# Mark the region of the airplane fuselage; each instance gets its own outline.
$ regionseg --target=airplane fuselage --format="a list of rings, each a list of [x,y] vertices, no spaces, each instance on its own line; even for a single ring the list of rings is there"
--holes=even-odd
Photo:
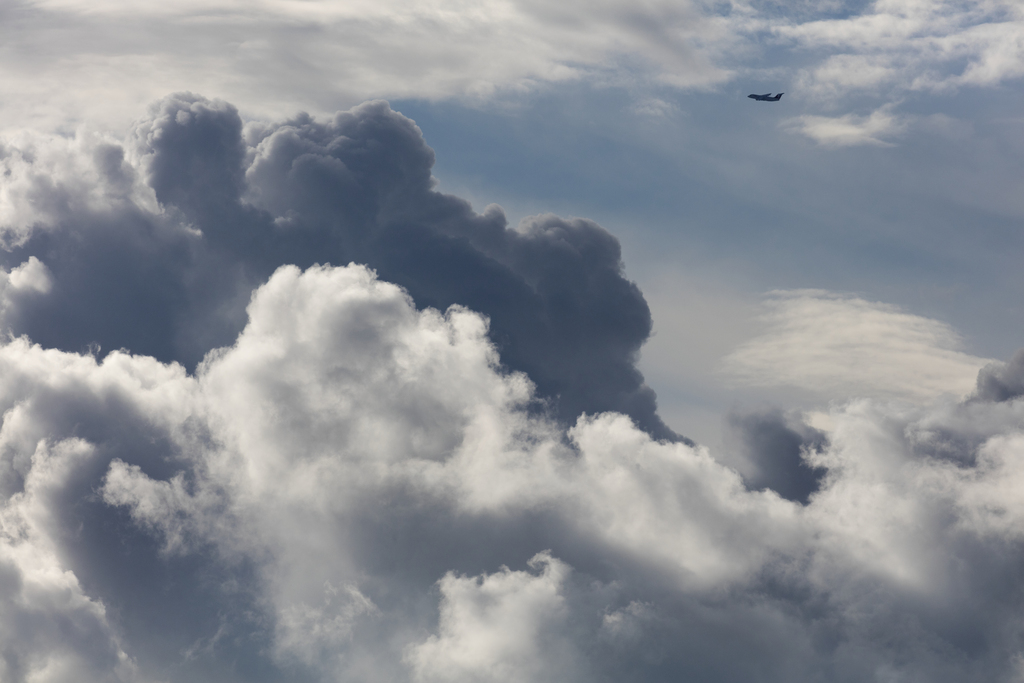
[[[748,97],[757,101],[766,101],[775,102],[779,101],[784,93],[779,93],[773,97],[770,93],[761,95],[753,94],[748,95]]]

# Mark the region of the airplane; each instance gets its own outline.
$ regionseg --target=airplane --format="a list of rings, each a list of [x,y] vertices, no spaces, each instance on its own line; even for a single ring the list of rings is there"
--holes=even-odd
[[[783,94],[781,92],[773,97],[770,93],[762,95],[750,94],[748,97],[757,101],[768,101],[772,102],[779,101]]]

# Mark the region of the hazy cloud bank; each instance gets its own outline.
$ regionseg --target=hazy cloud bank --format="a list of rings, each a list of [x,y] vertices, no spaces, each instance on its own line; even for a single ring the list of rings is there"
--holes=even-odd
[[[824,400],[865,396],[889,397],[910,401],[928,401],[944,394],[960,397],[973,391],[979,370],[992,360],[972,356],[960,350],[961,342],[955,331],[941,322],[907,313],[893,306],[818,290],[774,291],[765,299],[764,332],[743,344],[723,358],[723,369],[728,377],[753,386],[793,386]]]
[[[852,92],[946,91],[961,86],[989,86],[1024,75],[1024,48],[1019,39],[1024,23],[1024,12],[1018,3],[1007,0],[962,3],[951,0],[920,2],[913,0],[878,0],[868,3],[820,2],[821,15],[773,26],[776,33],[804,49],[817,50],[824,60],[802,70],[799,85],[824,98]]]

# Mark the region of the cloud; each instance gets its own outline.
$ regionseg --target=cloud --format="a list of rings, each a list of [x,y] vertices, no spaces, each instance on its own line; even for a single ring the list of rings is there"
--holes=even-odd
[[[0,69],[0,110],[7,129],[36,128],[67,133],[84,124],[118,128],[128,124],[140,106],[172,90],[196,89],[236,103],[251,117],[286,118],[295,104],[322,117],[370,98],[489,101],[569,82],[624,86],[636,95],[638,113],[662,112],[671,90],[713,88],[736,78],[764,78],[765,53],[782,47],[785,58],[772,58],[773,82],[782,74],[800,86],[790,88],[832,105],[849,95],[868,93],[893,103],[911,91],[943,92],[962,87],[990,87],[1024,75],[1020,7],[1010,0],[988,0],[981,3],[890,1],[869,3],[679,2],[656,0],[639,4],[619,1],[546,3],[529,0],[492,0],[468,5],[460,0],[310,3],[281,0],[241,3],[230,0],[162,6],[149,2],[83,2],[79,0],[27,0],[4,7],[0,31],[8,55]]]
[[[832,97],[859,90],[884,88],[890,97],[912,90],[944,91],[963,86],[987,86],[1018,78],[1024,73],[1024,54],[1019,38],[1024,18],[1018,3],[996,0],[966,5],[948,1],[924,3],[913,0],[888,0],[867,4],[863,12],[852,11],[844,16],[775,23],[772,27],[774,33],[801,48],[815,50],[826,55],[823,61],[804,68],[801,78],[805,88],[822,97]]]
[[[651,324],[640,290],[625,278],[617,240],[590,220],[541,215],[510,229],[497,206],[478,213],[462,200],[433,190],[432,153],[413,123],[377,101],[320,121],[304,114],[282,123],[244,122],[230,104],[179,94],[156,104],[123,143],[84,133],[71,138],[26,135],[5,145],[3,323],[10,331],[0,345],[0,670],[13,681],[562,681],[1009,681],[1020,674],[1020,564],[1024,551],[1018,357],[1005,366],[962,353],[949,326],[878,303],[817,291],[778,292],[767,299],[766,331],[735,350],[727,366],[742,383],[797,386],[830,408],[814,420],[772,410],[733,417],[738,454],[717,453],[665,434],[634,362]]]
[[[861,145],[892,146],[885,138],[900,134],[907,126],[905,118],[891,113],[891,107],[885,106],[866,116],[859,116],[851,114],[835,117],[804,115],[786,121],[782,124],[791,131],[800,133],[827,147],[845,147]]]
[[[898,114],[895,110],[909,98],[921,103],[923,95],[948,96],[963,88],[989,88],[1020,79],[1024,72],[1024,47],[1019,38],[1024,28],[1024,15],[1018,2],[998,0],[965,4],[953,1],[880,0],[868,3],[807,3],[782,9],[770,2],[760,6],[759,21],[745,31],[765,31],[774,37],[766,43],[787,49],[788,67],[762,72],[776,83],[782,70],[793,83],[788,87],[779,87],[802,99],[806,108],[818,108],[790,119],[787,126],[827,146],[888,145],[907,128],[918,125],[924,119]],[[863,108],[867,101],[875,110],[863,116],[849,110]],[[747,68],[752,77],[759,73],[757,65]],[[943,107],[934,97],[928,106]]]
[[[286,120],[297,107],[325,120],[335,112],[372,98],[503,108],[558,92],[575,93],[612,88],[628,97],[621,113],[636,119],[630,129],[642,128],[683,106],[711,102],[706,92],[744,82],[743,91],[785,90],[790,128],[826,146],[897,144],[903,132],[927,122],[927,114],[949,112],[945,97],[962,89],[995,88],[1024,76],[1024,57],[1019,40],[1023,20],[1017,3],[1005,0],[965,4],[956,2],[674,2],[658,0],[636,4],[617,0],[552,4],[525,0],[405,2],[289,1],[178,3],[164,8],[152,3],[22,0],[0,9],[0,37],[8,53],[0,67],[0,119],[8,136],[27,129],[45,130],[64,140],[82,138],[87,130],[104,134],[128,128],[144,105],[170,91],[198,91],[236,104],[245,120]],[[913,100],[928,110],[919,116],[901,113],[901,103]]]
[[[1008,363],[995,362],[982,368],[978,375],[976,394],[979,399],[994,401],[1008,401],[1024,395],[1024,353],[1018,351]]]
[[[806,461],[811,455],[825,448],[828,442],[826,433],[791,416],[787,418],[779,409],[743,414],[732,414],[726,419],[736,442],[732,445],[744,459],[739,461],[738,468],[749,488],[756,490],[770,488],[786,499],[806,504],[811,496],[818,488],[825,471],[811,466]]]
[[[61,1],[21,2],[6,9],[3,37],[11,52],[3,67],[3,111],[8,125],[66,125],[67,120],[122,123],[141,104],[174,89],[197,89],[229,99],[263,118],[290,115],[293,101],[322,115],[373,97],[486,99],[549,84],[583,79],[605,81],[665,80],[678,87],[706,86],[724,80],[729,71],[714,63],[715,42],[726,37],[719,21],[705,15],[697,5],[659,0],[639,5],[615,2],[558,4],[519,0],[467,3],[456,0],[414,3],[404,1],[303,3],[280,0],[247,3],[219,0],[209,3],[184,2],[162,7],[154,3]]]
[[[448,573],[439,582],[442,599],[439,627],[440,633],[410,648],[406,655],[417,681],[454,681],[477,680],[514,681],[565,681],[580,680],[581,658],[564,636],[567,610],[561,591],[570,568],[547,553],[540,553],[527,562],[530,568],[541,570],[537,577],[525,571],[512,571],[504,566],[498,573],[476,577],[461,577]]]
[[[253,295],[245,328],[233,344],[211,354],[193,376],[179,366],[117,351],[99,359],[10,339],[0,347],[0,389],[5,417],[0,439],[5,475],[3,554],[18,557],[18,573],[63,581],[61,601],[5,583],[25,592],[17,607],[63,625],[82,618],[90,638],[74,641],[66,629],[1,631],[6,667],[21,666],[26,680],[61,680],[55,661],[92,662],[76,680],[395,680],[399,681],[662,680],[699,676],[716,681],[758,674],[767,681],[862,680],[883,676],[949,681],[1007,679],[1015,675],[1020,629],[1015,588],[1022,549],[1018,428],[1024,406],[1019,400],[950,402],[918,407],[866,399],[832,407],[829,438],[803,456],[826,474],[803,506],[746,486],[704,449],[653,440],[620,414],[583,418],[568,432],[530,409],[529,378],[502,371],[483,317],[464,308],[419,309],[404,290],[352,266],[282,267]]]
[[[413,614],[432,584],[448,571],[473,572],[523,560],[538,552],[527,529],[547,517],[551,544],[573,557],[573,537],[663,575],[668,582],[700,587],[749,570],[752,554],[719,547],[697,518],[739,537],[769,536],[757,521],[790,514],[777,498],[759,497],[739,511],[717,497],[742,490],[737,477],[688,447],[650,441],[621,415],[581,421],[571,435],[586,457],[579,461],[554,425],[525,411],[531,392],[525,376],[501,373],[481,316],[462,309],[418,311],[401,288],[378,281],[365,267],[280,269],[252,300],[249,323],[233,347],[211,355],[193,378],[177,366],[116,352],[103,359],[44,349],[19,339],[6,345],[5,397],[16,408],[5,421],[4,444],[14,470],[38,435],[63,444],[67,433],[88,432],[95,443],[87,471],[71,482],[53,478],[46,542],[62,543],[72,571],[88,578],[89,592],[117,605],[121,619],[144,626],[125,636],[147,667],[169,666],[155,657],[149,638],[169,639],[194,657],[178,664],[186,676],[215,676],[208,660],[243,655],[258,662],[253,627],[271,641],[263,662],[302,677],[349,675],[361,666],[397,667],[410,660],[423,677],[442,675],[444,655],[462,635],[458,608],[432,647],[409,639],[430,623]],[[177,585],[195,587],[221,616],[214,625],[191,605],[165,605],[177,596],[152,596],[134,605],[96,566],[116,542],[126,543],[133,563],[177,566]],[[529,663],[514,654],[558,613],[536,618],[525,614],[521,634],[506,633],[504,621],[495,622],[496,657],[514,681]],[[116,522],[125,508],[142,535],[154,534],[159,543],[151,546]],[[411,564],[407,552],[425,532],[431,539]],[[90,528],[69,539],[62,532],[77,518]],[[566,571],[552,558],[543,575],[553,581]],[[172,448],[139,448],[135,432]],[[190,633],[175,632],[174,618],[192,617]],[[257,605],[264,616],[253,625],[244,616]],[[441,582],[454,602],[458,580]],[[642,550],[653,540],[662,548],[648,558]],[[51,476],[35,463],[25,476]],[[374,646],[380,628],[392,635]],[[508,609],[523,609],[513,592]],[[158,575],[134,581],[148,587]]]
[[[42,441],[30,455],[30,461],[20,463],[25,483],[19,493],[5,498],[0,515],[0,673],[6,681],[46,681],[105,680],[126,682],[140,680],[135,663],[125,652],[117,631],[109,621],[104,604],[86,595],[76,576],[62,567],[59,542],[53,542],[61,531],[54,528],[53,503],[81,467],[93,455],[91,445],[80,440],[68,439],[50,447]],[[6,419],[3,431],[9,432]]]
[[[655,397],[634,365],[639,349],[652,330],[649,310],[638,288],[624,277],[619,242],[595,222],[540,214],[510,229],[500,206],[477,213],[463,199],[435,192],[431,169],[435,157],[415,125],[382,102],[368,103],[321,123],[304,114],[283,123],[243,123],[232,105],[182,93],[159,102],[131,130],[123,147],[104,139],[24,138],[7,146],[3,238],[11,247],[5,259],[14,281],[49,282],[49,292],[10,293],[4,321],[8,329],[45,345],[69,350],[125,348],[193,368],[210,349],[231,343],[243,326],[250,292],[282,264],[364,262],[407,289],[420,306],[466,305],[489,316],[491,333],[510,369],[528,372],[548,408],[570,423],[582,412],[622,411],[662,438],[677,438],[656,415]]]
[[[767,328],[762,334],[736,348],[723,361],[724,370],[739,381],[756,386],[792,386],[825,397],[882,396],[914,401],[927,401],[944,394],[963,396],[971,391],[979,369],[989,361],[959,351],[960,342],[955,332],[941,322],[905,313],[894,307],[857,298],[815,290],[796,290],[771,293],[765,303],[767,310],[764,317]]]

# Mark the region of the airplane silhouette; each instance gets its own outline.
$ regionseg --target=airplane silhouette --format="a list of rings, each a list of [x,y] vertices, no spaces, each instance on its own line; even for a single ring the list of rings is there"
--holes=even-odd
[[[750,94],[748,97],[757,101],[770,101],[772,102],[779,101],[783,94],[781,92],[773,97],[770,93],[762,95]]]

